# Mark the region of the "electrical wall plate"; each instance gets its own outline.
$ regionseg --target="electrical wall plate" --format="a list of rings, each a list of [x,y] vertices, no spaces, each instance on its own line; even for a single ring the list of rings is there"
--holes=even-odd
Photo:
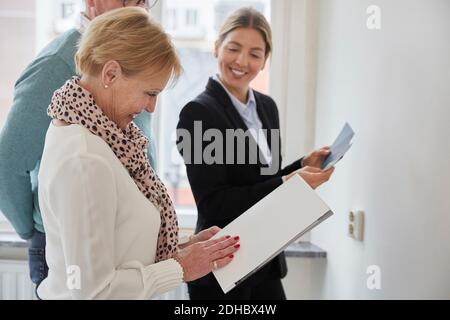
[[[364,231],[364,211],[362,210],[352,210],[349,212],[348,221],[348,231],[347,231],[349,236],[359,241],[363,241]]]

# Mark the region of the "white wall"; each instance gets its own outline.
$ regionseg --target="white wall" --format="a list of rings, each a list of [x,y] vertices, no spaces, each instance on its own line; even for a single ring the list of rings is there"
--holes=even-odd
[[[272,25],[274,45],[271,61],[270,91],[277,104],[279,111],[282,142],[283,161],[285,165],[291,163],[313,149],[314,137],[315,82],[316,64],[317,54],[316,50],[318,1],[312,0],[272,0]]]
[[[337,299],[371,299],[450,298],[450,35],[450,0],[325,0],[320,2],[319,50],[317,75],[316,146],[331,143],[345,121],[349,121],[356,131],[356,138],[352,149],[344,160],[338,164],[333,180],[320,192],[337,214],[312,232],[312,241],[329,252],[325,270],[311,268],[311,279],[324,279],[316,282],[318,298]],[[366,212],[365,240],[361,243],[346,236],[348,211],[352,208],[363,208]],[[366,8],[373,3],[381,8],[381,30],[368,30],[366,26]],[[381,269],[381,290],[368,290],[366,286],[366,267],[377,264]]]

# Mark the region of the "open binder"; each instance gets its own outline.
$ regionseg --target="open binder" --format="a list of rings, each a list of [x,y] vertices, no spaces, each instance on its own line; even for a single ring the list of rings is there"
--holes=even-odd
[[[241,248],[235,253],[235,257],[231,263],[223,268],[214,271],[213,273],[225,294],[250,276],[279,254],[290,244],[325,220],[333,214],[329,207],[309,185],[300,176],[296,175],[275,190],[253,206],[220,231],[214,238],[220,237],[227,234],[240,236]]]

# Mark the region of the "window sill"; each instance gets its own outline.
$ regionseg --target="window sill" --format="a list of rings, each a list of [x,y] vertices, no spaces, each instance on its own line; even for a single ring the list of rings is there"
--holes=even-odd
[[[26,248],[28,247],[28,243],[24,240],[19,237],[15,232],[10,232],[0,231],[0,248]]]
[[[300,242],[291,244],[285,251],[286,258],[327,258],[327,252],[313,244],[309,242]],[[0,232],[0,248],[27,248],[28,246],[27,242],[19,237],[15,234]]]
[[[315,245],[308,241],[298,241],[300,242],[295,242],[288,246],[284,252],[287,258],[327,258],[327,252],[321,248]]]
[[[291,244],[285,251],[286,258],[327,258],[327,252],[315,245],[309,242],[300,242]],[[20,238],[17,234],[13,233],[0,232],[0,248],[25,248],[29,246],[26,241]]]
[[[308,241],[300,241],[292,244],[285,250],[286,257],[291,258],[327,258],[327,252]],[[28,243],[19,237],[8,222],[0,219],[0,248],[24,248],[28,247]],[[177,209],[177,214],[179,221],[179,226],[183,231],[192,232],[195,228],[197,218],[197,214],[196,210],[188,209]]]

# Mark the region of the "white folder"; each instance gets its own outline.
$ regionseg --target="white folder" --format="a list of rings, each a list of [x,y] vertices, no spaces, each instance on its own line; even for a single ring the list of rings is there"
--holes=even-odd
[[[214,238],[220,237],[224,235],[239,236],[241,247],[235,254],[233,261],[228,265],[213,272],[224,293],[228,292],[255,272],[280,253],[290,244],[333,214],[329,207],[309,185],[300,177],[296,175],[290,179],[257,203],[221,230]]]

